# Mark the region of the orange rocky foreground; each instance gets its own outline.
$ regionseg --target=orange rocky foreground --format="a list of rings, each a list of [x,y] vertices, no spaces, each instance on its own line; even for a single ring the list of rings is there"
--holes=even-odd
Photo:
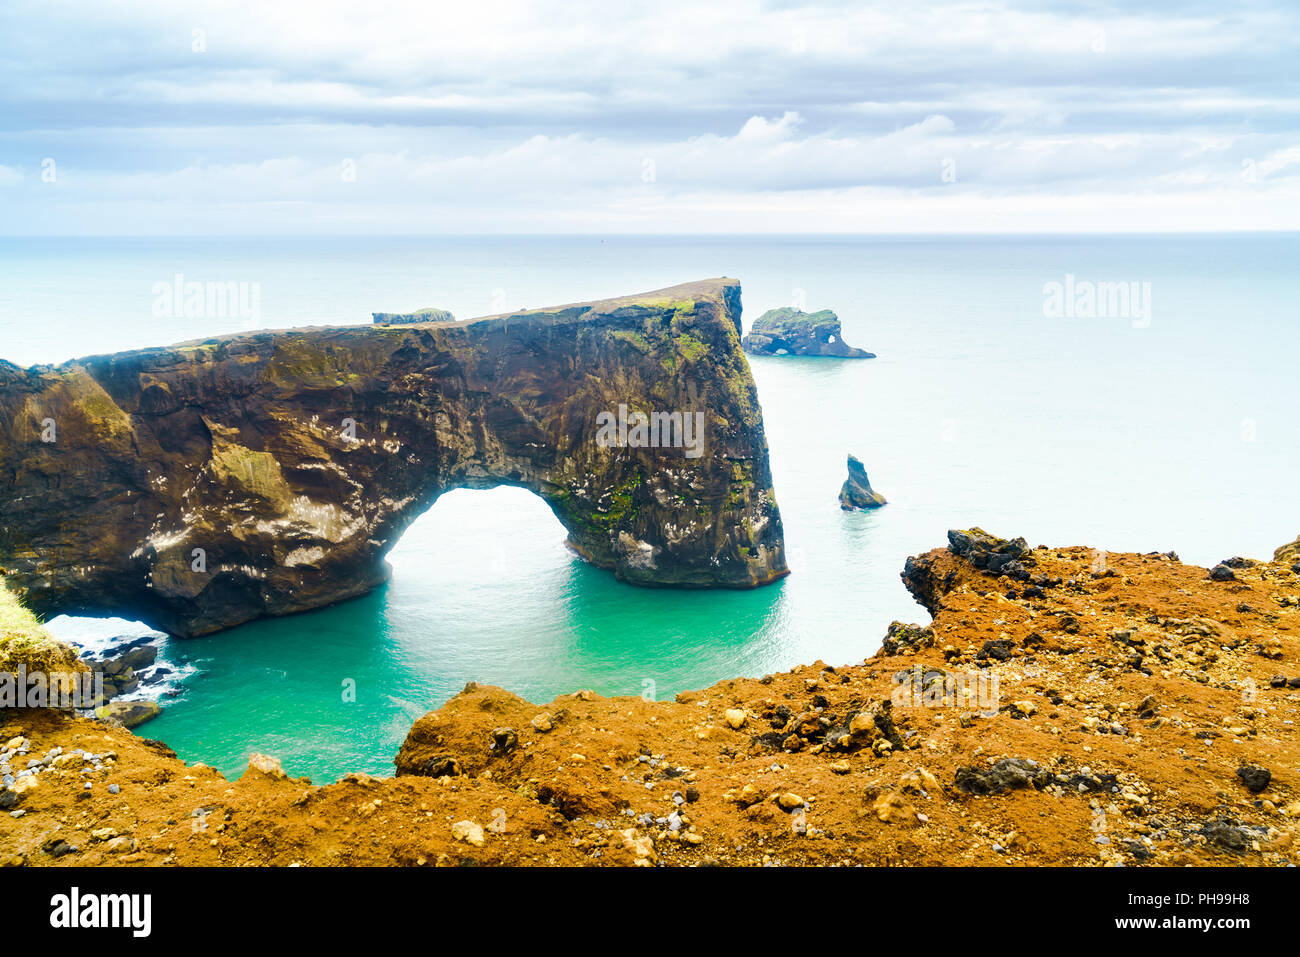
[[[909,560],[903,579],[934,616],[933,626],[894,626],[881,651],[861,664],[832,666],[818,662],[760,679],[736,679],[662,703],[576,692],[539,707],[497,688],[473,685],[412,727],[391,780],[352,775],[324,787],[286,778],[273,759],[258,758],[234,783],[124,729],[49,711],[10,712],[0,742],[13,770],[43,760],[27,789],[1,792],[0,862],[19,865],[746,864],[1284,864],[1297,859],[1300,689],[1300,566],[1289,552],[1271,563],[1233,559],[1209,572],[1166,555],[1099,554],[1087,548],[1031,549],[974,531],[950,533],[951,546]]]

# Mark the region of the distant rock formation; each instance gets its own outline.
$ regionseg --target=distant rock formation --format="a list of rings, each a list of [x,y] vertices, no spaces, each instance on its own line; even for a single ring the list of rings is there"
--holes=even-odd
[[[317,608],[368,592],[389,577],[385,556],[408,526],[449,489],[512,486],[530,489],[548,503],[578,554],[626,581],[643,585],[747,588],[771,582],[788,573],[757,389],[740,348],[741,285],[734,279],[712,279],[644,294],[452,323],[356,326],[261,331],[24,369],[0,360],[0,559],[9,589],[36,614],[120,614],[182,638],[211,633],[249,620]],[[617,414],[620,429],[602,446],[598,423]]]
[[[449,311],[431,307],[411,313],[399,314],[378,312],[372,313],[373,323],[378,324],[406,324],[455,321],[455,316]]]
[[[839,499],[842,509],[849,510],[874,509],[886,504],[886,499],[871,488],[863,463],[850,453],[847,460],[848,476],[841,489]]]
[[[1285,562],[1300,563],[1300,535],[1295,540],[1276,549],[1274,553],[1274,561],[1281,562]]]
[[[788,307],[768,310],[755,321],[750,333],[742,341],[743,348],[751,354],[768,355],[822,356],[846,358],[875,358],[874,354],[845,344],[841,337],[841,324],[837,315],[829,309],[811,313]]]

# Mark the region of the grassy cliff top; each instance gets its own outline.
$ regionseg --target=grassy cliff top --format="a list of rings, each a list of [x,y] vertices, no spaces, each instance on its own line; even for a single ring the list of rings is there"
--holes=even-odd
[[[29,671],[55,672],[78,671],[86,669],[73,648],[55,638],[0,580],[0,672],[16,672],[21,664]]]
[[[829,321],[838,322],[838,316],[834,311],[826,309],[811,313],[807,313],[791,307],[782,307],[769,310],[761,315],[755,322],[753,327],[755,331],[777,327],[788,328],[802,325],[813,326]]]

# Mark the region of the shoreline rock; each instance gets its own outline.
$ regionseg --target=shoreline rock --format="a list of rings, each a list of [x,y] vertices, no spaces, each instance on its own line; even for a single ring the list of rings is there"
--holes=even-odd
[[[161,714],[161,707],[156,701],[112,701],[95,709],[95,717],[100,720],[119,724],[126,728],[134,728]]]

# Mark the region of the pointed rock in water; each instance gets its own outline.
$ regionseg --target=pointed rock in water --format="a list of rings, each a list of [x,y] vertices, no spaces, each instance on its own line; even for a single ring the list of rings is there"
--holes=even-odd
[[[871,488],[863,463],[850,453],[847,460],[848,476],[841,489],[839,497],[842,510],[874,509],[886,504],[886,499]]]
[[[437,308],[425,308],[412,313],[400,314],[378,312],[372,314],[373,324],[408,324],[455,321],[455,316],[449,311]]]
[[[808,313],[790,307],[768,310],[755,321],[750,333],[742,342],[743,348],[751,354],[770,355],[821,356],[848,358],[875,358],[874,354],[845,344],[841,337],[841,325],[838,316],[831,310]]]
[[[741,288],[735,279],[716,278],[636,295],[455,322],[303,328],[240,334],[24,369],[0,359],[0,503],[4,503],[0,553],[6,585],[34,613],[52,617],[64,611],[123,614],[181,638],[203,635],[259,618],[320,608],[366,593],[388,579],[386,555],[407,527],[447,490],[505,485],[529,489],[548,503],[580,556],[630,583],[652,586],[749,588],[773,582],[788,573],[758,393],[740,344]]]

